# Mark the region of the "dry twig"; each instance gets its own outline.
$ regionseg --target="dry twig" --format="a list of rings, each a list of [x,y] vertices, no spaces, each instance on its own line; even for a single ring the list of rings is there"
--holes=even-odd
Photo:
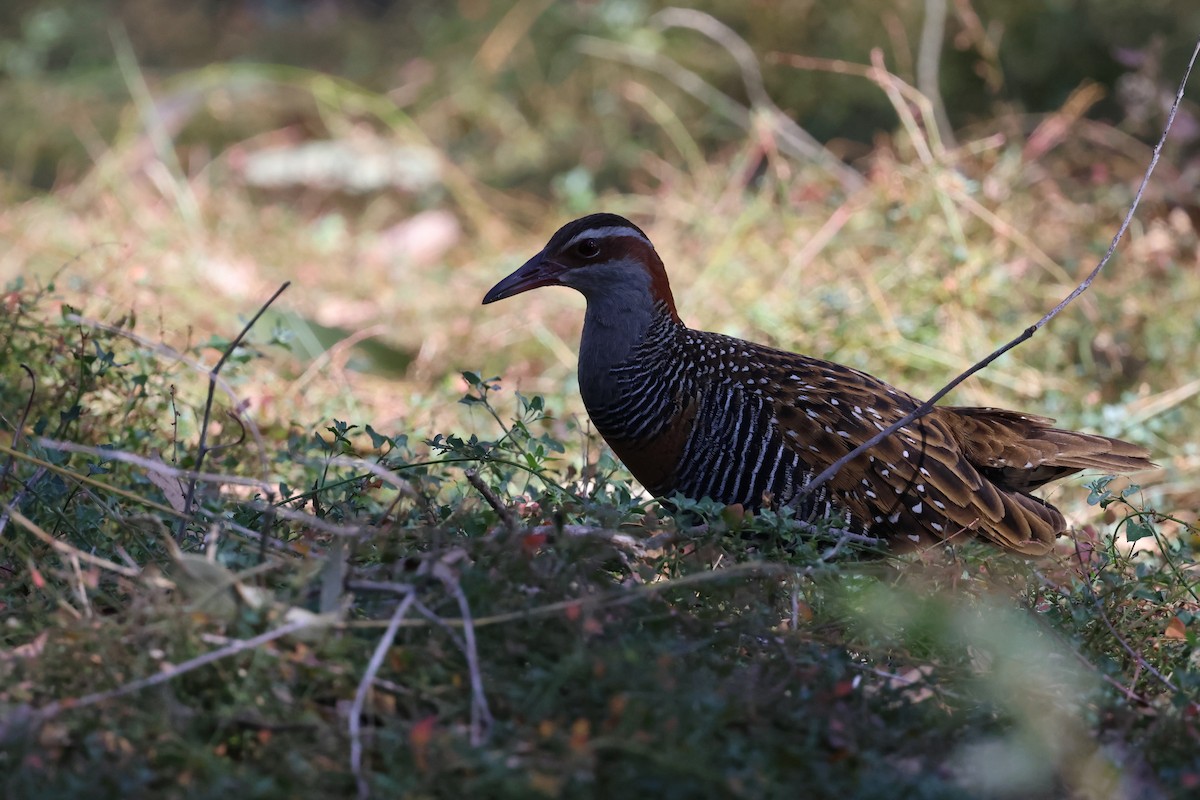
[[[231,341],[214,367],[209,372],[209,384],[195,461],[197,473],[201,471],[205,457],[213,448],[208,447],[207,439],[218,376],[225,363],[229,359],[251,329],[274,301],[290,286],[290,280],[281,285],[246,324],[236,337]],[[184,509],[190,511],[193,507],[197,480],[189,480]],[[181,518],[178,524],[176,534],[177,538],[182,538],[188,518]],[[273,496],[273,489],[267,496]]]
[[[388,651],[392,645],[404,618],[416,599],[415,591],[410,588],[395,610],[383,635],[377,645],[359,683],[349,714],[350,756],[351,768],[356,780],[358,797],[364,800],[370,796],[370,789],[363,771],[362,756],[362,716],[368,693]]]
[[[132,694],[153,686],[168,682],[182,675],[222,659],[256,648],[315,624],[311,618],[305,617],[285,624],[253,638],[244,640],[235,640],[227,646],[203,654],[144,678],[132,681],[112,690],[90,694],[79,698],[53,701],[37,711],[37,718],[41,721],[47,720],[64,711],[92,706]]]
[[[468,601],[456,574],[451,569],[447,559],[443,558],[434,563],[432,572],[454,597],[459,607],[463,631],[463,653],[467,660],[472,693],[471,711],[471,742],[473,746],[480,746],[485,742],[490,732],[494,721],[483,688],[482,675],[475,637],[475,630]]]
[[[129,578],[136,578],[140,573],[139,569],[126,567],[98,556],[81,551],[71,545],[52,536],[34,522],[23,515],[12,504],[6,503],[4,507],[5,514],[10,517],[22,527],[44,543],[65,556],[76,559]]]
[[[841,468],[897,431],[930,412],[938,401],[969,377],[985,368],[1002,355],[1028,340],[1073,301],[1087,290],[1111,258],[1129,226],[1159,159],[1184,94],[1184,90],[1200,51],[1200,40],[1198,40],[1181,80],[1161,135],[1154,148],[1151,159],[1128,211],[1104,255],[1090,273],[1058,304],[1039,320],[1016,337],[961,373],[913,411],[887,427],[840,458],[806,484],[798,494],[798,498],[808,495],[834,477]]]
[[[748,43],[731,28],[710,14],[694,9],[670,7],[657,12],[652,18],[652,23],[664,29],[674,27],[693,30],[711,39],[725,49],[737,64],[751,105],[751,109],[767,116],[772,133],[780,139],[785,147],[801,158],[817,162],[834,174],[847,192],[857,191],[866,184],[861,174],[845,163],[776,106],[767,92],[755,53]],[[751,118],[749,111],[745,111],[748,124]],[[674,67],[685,72],[683,68],[671,62]]]
[[[519,522],[511,510],[505,506],[490,488],[483,481],[474,469],[465,470],[465,475],[468,481],[484,498],[487,503],[499,516],[506,530],[510,535],[514,535],[519,529]]]

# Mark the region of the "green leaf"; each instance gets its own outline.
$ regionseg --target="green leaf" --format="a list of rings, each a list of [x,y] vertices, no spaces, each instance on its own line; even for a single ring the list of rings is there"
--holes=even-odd
[[[1116,498],[1108,489],[1109,484],[1114,480],[1114,476],[1104,476],[1084,485],[1090,490],[1087,501],[1089,505],[1098,505],[1103,509]]]
[[[372,447],[376,449],[382,449],[383,445],[393,441],[388,437],[378,433],[369,423],[365,427],[365,431],[371,439]]]
[[[1148,522],[1145,518],[1137,517],[1139,518],[1129,518],[1126,528],[1126,538],[1131,542],[1135,542],[1145,538],[1155,537],[1155,530],[1152,524]]]

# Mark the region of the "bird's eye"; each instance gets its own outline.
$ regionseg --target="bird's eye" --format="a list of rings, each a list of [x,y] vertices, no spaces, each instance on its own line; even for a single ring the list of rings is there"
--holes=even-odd
[[[600,254],[600,247],[598,243],[595,239],[584,239],[575,246],[576,253],[581,257],[587,259],[593,258]]]

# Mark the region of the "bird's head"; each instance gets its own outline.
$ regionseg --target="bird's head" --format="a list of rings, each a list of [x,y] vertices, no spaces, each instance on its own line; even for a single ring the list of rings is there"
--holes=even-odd
[[[664,267],[648,237],[634,224],[619,215],[600,213],[578,219],[560,228],[541,251],[491,289],[482,301],[487,304],[536,288],[549,285],[569,286],[581,292],[589,301],[621,299],[626,302],[656,304],[663,302],[671,315],[678,318]]]

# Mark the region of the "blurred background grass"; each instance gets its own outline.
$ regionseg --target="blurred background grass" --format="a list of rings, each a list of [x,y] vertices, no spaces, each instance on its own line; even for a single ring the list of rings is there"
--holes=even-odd
[[[898,78],[922,87],[922,29],[927,3],[871,0],[697,3],[746,42],[763,84],[723,44],[652,2],[249,0],[64,2],[9,0],[0,11],[0,194],[0,280],[57,278],[58,296],[91,317],[111,321],[134,309],[139,333],[181,349],[218,333],[227,337],[282,280],[294,281],[271,320],[296,338],[299,357],[264,365],[247,396],[264,423],[350,417],[420,432],[473,426],[456,405],[463,368],[503,376],[506,387],[549,395],[552,409],[579,414],[573,374],[581,301],[565,292],[538,293],[485,309],[477,305],[486,288],[535,250],[566,219],[601,208],[632,216],[646,227],[667,263],[687,322],[853,364],[923,396],[1040,316],[1092,267],[1127,206],[1200,21],[1200,8],[1190,1],[954,2],[930,48],[945,115],[940,133],[868,78],[844,65],[868,65],[875,49]],[[1195,102],[1187,102],[1142,212],[1120,254],[1093,290],[1042,334],[953,394],[952,402],[1020,407],[1149,445],[1167,470],[1156,491],[1194,509],[1198,462],[1195,352],[1200,329],[1196,186],[1200,166]],[[839,160],[831,163],[798,146],[797,124]]]
[[[1094,266],[1128,207],[1200,23],[1194,0],[709,2],[682,12],[649,2],[250,0],[5,1],[0,14],[0,424],[193,467],[207,375],[177,363],[173,350],[211,362],[283,280],[293,284],[222,373],[265,436],[259,450],[217,406],[208,469],[263,477],[258,489],[220,482],[201,487],[201,521],[170,535],[183,502],[177,481],[101,453],[66,455],[27,437],[2,469],[26,520],[0,524],[0,776],[8,796],[345,796],[354,791],[348,721],[366,727],[366,775],[380,796],[767,796],[940,797],[1184,797],[1197,786],[1195,528],[1199,500],[1200,128],[1193,91],[1122,250],[1091,291],[1035,338],[956,391],[951,401],[1022,408],[1148,445],[1163,470],[1140,477],[1135,507],[1069,484],[1051,495],[1083,528],[1068,557],[1027,564],[979,547],[860,564],[761,516],[750,531],[716,517],[709,535],[631,557],[602,538],[525,530],[525,524],[584,523],[637,540],[672,528],[629,498],[628,485],[585,468],[581,432],[560,419],[582,415],[573,370],[583,300],[567,291],[541,291],[483,309],[481,296],[571,217],[602,208],[632,216],[658,244],[688,323],[843,361],[924,396],[1041,316]],[[473,613],[494,734],[484,747],[473,743],[472,668],[458,633],[414,619],[397,634],[363,716],[347,711],[395,598],[342,580],[410,581],[432,563],[457,575],[459,593],[416,581],[435,622]],[[157,675],[269,627],[296,610],[343,615],[336,631],[256,648],[129,699],[65,712],[28,732],[21,713]],[[520,536],[501,536],[499,517],[461,477],[462,454],[521,516]],[[546,394],[550,423],[531,402],[502,436],[483,402],[457,403],[468,387],[507,420],[514,392]],[[74,310],[173,349],[139,346],[54,316]],[[874,55],[922,93],[897,98],[869,68]],[[518,459],[585,494],[584,501],[533,482]],[[337,457],[358,454],[402,486],[387,488]],[[482,433],[428,459],[427,436]],[[461,370],[503,376],[503,393],[465,385]],[[273,483],[283,499],[267,514],[247,495]],[[1136,555],[1108,541],[1119,532],[1143,538]]]

